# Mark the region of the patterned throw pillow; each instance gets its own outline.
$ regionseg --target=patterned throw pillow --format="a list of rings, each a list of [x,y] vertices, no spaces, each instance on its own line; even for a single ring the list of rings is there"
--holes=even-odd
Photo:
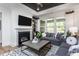
[[[63,34],[61,33],[57,33],[56,38],[57,39],[61,40],[64,39]]]

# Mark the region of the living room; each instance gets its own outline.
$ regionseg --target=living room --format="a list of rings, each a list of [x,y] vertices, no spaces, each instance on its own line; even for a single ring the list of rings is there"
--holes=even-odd
[[[0,42],[1,42],[0,46],[3,47],[7,46],[16,47],[19,45],[20,45],[19,49],[18,51],[15,52],[23,52],[21,53],[16,54],[20,56],[24,55],[27,56],[29,55],[30,56],[34,55],[32,56],[37,56],[41,55],[46,56],[70,56],[70,52],[72,56],[72,51],[74,46],[76,47],[77,46],[78,48],[78,38],[73,38],[72,35],[73,35],[75,31],[78,37],[79,32],[78,34],[79,26],[78,24],[79,20],[78,21],[79,17],[78,18],[79,14],[79,3],[3,3],[1,4],[0,2],[0,17],[1,23],[0,25],[1,29],[1,33],[0,38],[1,36]],[[42,49],[41,51],[42,51],[41,53],[37,52],[39,53],[34,53],[34,51],[29,52],[31,48],[33,48],[32,51],[33,49],[40,50],[42,46],[43,47],[44,47],[46,46],[45,50]],[[4,55],[8,56],[8,54],[11,55],[17,55],[12,52],[18,49],[14,49],[11,53],[9,50],[9,53],[7,52],[2,55],[6,56]],[[39,40],[42,42],[39,43],[39,42],[32,43],[33,39],[37,39],[37,41],[39,41],[38,39],[43,39],[43,41]],[[32,47],[24,52],[23,51],[20,51],[20,48],[24,48],[23,49],[26,47],[26,48],[28,47]],[[70,29],[70,32],[72,32],[71,37],[68,36],[67,35],[67,33]],[[25,40],[24,41],[23,43],[27,44],[26,46],[22,46],[21,43],[22,45],[21,39]],[[70,44],[69,45],[62,42],[65,41],[66,41],[67,37],[68,37],[68,39],[67,43],[68,43]],[[79,49],[76,48],[75,53],[78,53],[79,51]],[[29,19],[28,21],[24,20],[25,19]],[[71,42],[70,43],[69,42],[69,38]],[[42,35],[41,38],[40,37],[40,35]],[[29,45],[30,42],[28,42],[31,41],[31,45],[30,43]],[[22,21],[23,18],[24,21]],[[51,6],[49,7],[46,6]],[[28,36],[27,38],[25,37]],[[73,42],[74,39],[74,44]],[[29,41],[27,40],[29,39]],[[72,44],[73,46],[71,46]],[[44,51],[44,55],[43,53]],[[37,9],[34,9],[35,8]],[[28,23],[25,23],[26,22]],[[73,39],[70,39],[71,38]],[[45,52],[46,51],[48,52]]]

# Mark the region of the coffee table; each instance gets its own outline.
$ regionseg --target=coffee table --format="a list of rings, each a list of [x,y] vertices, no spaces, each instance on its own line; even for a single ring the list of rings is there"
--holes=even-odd
[[[29,47],[26,49],[30,49],[31,50],[40,56],[42,56],[46,55],[49,50],[50,50],[51,46],[50,41],[44,40],[42,40],[37,43],[32,43],[32,41],[30,40],[21,44],[24,45],[21,47],[21,51],[23,51],[23,50],[22,47],[25,46]],[[25,49],[24,48],[24,50],[25,50]],[[25,53],[25,54],[26,54],[27,53]],[[23,52],[23,53],[24,53],[24,52]]]

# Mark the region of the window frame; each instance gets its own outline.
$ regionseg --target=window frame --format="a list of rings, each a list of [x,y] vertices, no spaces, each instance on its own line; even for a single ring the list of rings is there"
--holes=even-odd
[[[65,22],[65,18],[59,18],[61,19],[56,19],[56,22],[55,21],[56,26],[56,34],[58,32],[57,29],[57,24],[56,23],[59,22],[63,21],[64,23],[64,32],[63,33],[65,33],[66,29],[65,31],[66,26]],[[63,32],[59,32],[61,33]]]
[[[53,31],[51,33],[57,33],[57,26],[56,23],[57,21],[62,21],[63,20],[64,21],[64,34],[66,32],[66,19],[64,17],[62,18],[62,17],[57,17],[57,18],[55,18],[53,17],[53,18],[50,18],[45,20],[40,20],[40,21],[44,21],[45,22],[45,26],[41,26],[41,24],[40,24],[40,31],[41,31],[41,27],[43,27],[44,29],[43,32],[51,32],[46,29],[48,28],[47,23],[47,22],[52,20],[54,25],[53,27]],[[51,28],[50,26],[49,28]],[[40,22],[41,23],[41,22]]]

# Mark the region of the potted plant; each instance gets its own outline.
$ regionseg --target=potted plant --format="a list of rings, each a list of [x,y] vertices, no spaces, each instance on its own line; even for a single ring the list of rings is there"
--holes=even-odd
[[[40,40],[42,36],[42,32],[36,32],[35,36],[32,42],[33,43],[38,43]]]
[[[36,35],[37,38],[40,39],[41,39],[42,35],[42,32],[37,32]]]

